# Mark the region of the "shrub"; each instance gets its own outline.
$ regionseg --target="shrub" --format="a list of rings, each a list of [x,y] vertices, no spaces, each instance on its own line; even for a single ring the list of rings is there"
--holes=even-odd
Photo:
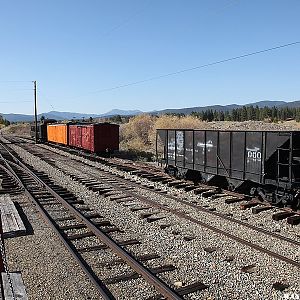
[[[154,121],[156,117],[151,116],[149,115],[143,114],[131,118],[128,123],[121,125],[120,130],[121,143],[121,147],[127,150],[148,151],[151,142],[149,137],[149,133],[151,132],[154,125]]]
[[[136,151],[142,151],[155,153],[156,129],[174,128],[174,129],[178,128],[191,129],[200,128],[203,123],[197,118],[192,116],[180,117],[182,116],[165,115],[157,117],[158,116],[152,116],[145,114],[137,116],[131,118],[128,123],[121,125],[120,129],[121,143],[121,149]]]

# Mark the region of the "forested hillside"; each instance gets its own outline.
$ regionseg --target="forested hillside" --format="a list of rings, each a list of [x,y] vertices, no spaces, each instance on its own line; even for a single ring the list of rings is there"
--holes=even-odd
[[[5,125],[6,126],[10,124],[10,122],[4,118],[2,117],[4,116],[0,115],[0,123],[1,125]]]
[[[265,107],[261,108],[257,106],[243,106],[243,107],[226,111],[207,110],[200,112],[192,112],[191,115],[197,117],[203,121],[209,121],[207,122],[216,121],[246,121],[250,120],[257,121],[272,121],[270,122],[284,121],[292,119],[296,120],[298,123],[300,120],[300,108],[294,108],[284,107],[280,108],[276,107]]]

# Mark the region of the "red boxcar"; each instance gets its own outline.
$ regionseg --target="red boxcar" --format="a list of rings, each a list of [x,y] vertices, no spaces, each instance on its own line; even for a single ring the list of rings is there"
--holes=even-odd
[[[117,150],[119,150],[119,125],[106,123],[101,123],[97,124],[79,124],[69,125],[69,145],[78,148],[84,149],[94,153],[98,153]]]

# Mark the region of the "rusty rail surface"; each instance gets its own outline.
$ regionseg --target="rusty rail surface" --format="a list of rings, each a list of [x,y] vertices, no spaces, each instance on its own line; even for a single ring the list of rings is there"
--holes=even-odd
[[[24,171],[34,179],[37,183],[41,185],[51,194],[81,222],[88,228],[106,245],[116,254],[122,259],[133,269],[144,278],[147,282],[155,287],[157,291],[167,298],[167,299],[182,300],[183,298],[177,294],[174,290],[156,276],[148,269],[145,267],[128,252],[120,246],[108,236],[99,229],[88,219],[80,212],[65,200],[46,184],[37,176],[23,163],[16,157],[12,153],[5,145],[1,144],[4,149],[8,152],[15,163],[14,164],[19,166]],[[45,211],[33,197],[23,184],[21,180],[12,168],[11,166],[11,162],[3,158],[8,168],[25,191],[26,194],[37,206],[44,219],[49,223],[52,228],[59,236],[65,245],[95,285],[102,296],[106,299],[114,299],[112,295],[102,283],[92,274],[88,268],[78,257],[74,251],[62,236],[50,219]]]

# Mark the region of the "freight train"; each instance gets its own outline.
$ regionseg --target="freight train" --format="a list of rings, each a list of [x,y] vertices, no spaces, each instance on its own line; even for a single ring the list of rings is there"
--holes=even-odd
[[[224,188],[257,196],[268,202],[281,206],[286,206],[296,209],[300,209],[300,131],[233,131],[170,129],[158,129],[156,141],[156,156],[158,161],[165,166],[166,172],[179,177],[183,177],[198,182],[204,182],[208,184],[220,186]]]
[[[53,119],[46,119],[39,122],[38,121],[37,128],[37,135],[36,137],[35,128],[35,124],[32,124],[31,127],[30,133],[31,137],[35,139],[37,136],[37,140],[40,142],[46,142],[47,140],[47,124],[54,123],[57,121]]]
[[[38,140],[41,142],[49,142],[63,145],[88,151],[92,153],[103,154],[107,154],[119,150],[119,125],[107,123],[97,123],[93,124],[85,123],[80,123],[76,124],[72,123],[59,124],[59,123],[42,122],[38,124]],[[31,136],[35,138],[35,127],[31,126]]]

